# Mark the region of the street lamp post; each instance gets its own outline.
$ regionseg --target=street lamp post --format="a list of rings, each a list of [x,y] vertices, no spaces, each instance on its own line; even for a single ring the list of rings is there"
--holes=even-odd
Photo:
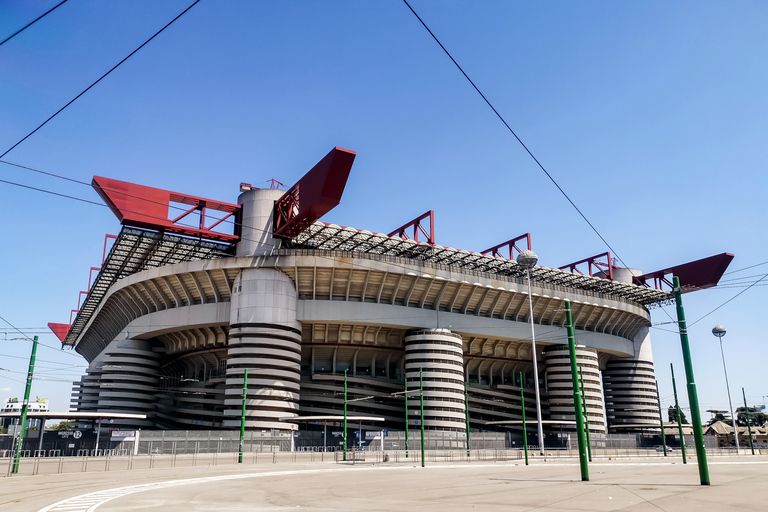
[[[347,370],[345,370],[344,375],[344,408],[343,431],[343,460],[346,461],[347,459]]]
[[[518,254],[516,262],[526,269],[528,287],[529,313],[531,329],[533,369],[534,377],[535,399],[537,415],[537,424],[540,449],[540,455],[545,456],[543,427],[537,365],[537,356],[533,312],[530,269],[535,266],[538,260],[536,253],[530,250],[524,250]]]
[[[25,390],[24,400],[22,404],[20,423],[20,433],[19,435],[12,466],[12,473],[18,473],[19,465],[24,437],[26,420],[28,411],[30,394],[33,377],[36,356],[36,352],[38,344],[38,337],[34,335],[32,349],[29,364]]]
[[[718,338],[720,342],[721,354],[723,362],[724,371],[729,402],[730,411],[732,420],[732,424],[734,431],[734,437],[736,450],[737,454],[740,454],[740,448],[738,439],[737,418],[734,414],[734,410],[732,404],[726,365],[722,341],[723,336],[726,334],[726,330],[722,325],[717,325],[712,329],[712,333]]]

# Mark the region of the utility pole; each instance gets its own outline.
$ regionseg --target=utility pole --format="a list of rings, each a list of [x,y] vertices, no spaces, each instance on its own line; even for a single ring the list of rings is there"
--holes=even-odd
[[[583,409],[584,413],[584,418],[586,437],[588,453],[588,458],[589,462],[592,462],[591,443],[591,437],[589,427],[589,421],[587,408],[586,401],[586,396],[584,391],[584,387],[583,374],[581,367],[578,367],[579,375]]]
[[[38,343],[38,336],[34,336],[33,341],[33,345],[28,370],[25,391],[24,400],[22,405],[20,421],[20,431],[12,468],[12,473],[18,473],[18,470],[24,437],[26,421],[28,411],[31,388],[33,377],[36,354]]]
[[[680,282],[678,276],[673,276],[673,284],[681,343],[686,376],[686,382],[689,400],[696,452],[701,485],[710,485],[710,481],[702,428],[701,421],[701,417],[693,371],[690,349],[688,339],[687,327],[681,295]]]
[[[405,457],[408,458],[409,456],[409,420],[408,397],[408,391],[407,376],[404,376],[405,383],[404,387],[405,409]]]
[[[742,388],[744,402],[745,412],[745,416],[747,424],[749,439],[750,446],[752,455],[755,455],[755,452],[753,444],[751,427],[750,422],[749,412],[746,399],[745,392],[744,388]],[[734,419],[734,428],[736,432],[736,423]]]
[[[241,417],[240,434],[239,450],[238,459],[238,463],[242,463],[243,459],[244,446],[246,409],[247,387],[248,370],[244,368],[243,386],[242,409]]]
[[[658,408],[659,412],[660,425],[661,437],[661,441],[662,443],[664,456],[667,457],[667,451],[665,431],[663,419],[661,403],[658,388],[658,381],[655,381]]]
[[[528,447],[527,434],[527,429],[525,411],[525,400],[524,393],[523,374],[521,370],[520,375],[520,382],[521,402],[522,418],[523,434],[523,438],[525,458],[525,462],[526,466],[529,465]]]
[[[681,449],[683,464],[687,464],[687,460],[684,435],[682,427],[682,417],[681,410],[679,406],[675,380],[673,364],[671,362],[670,365],[672,376],[673,391],[674,395],[676,412],[677,416],[678,429],[680,438],[681,445]]]
[[[577,437],[579,450],[579,458],[582,481],[589,481],[589,476],[586,443],[584,429],[584,419],[582,413],[582,404],[578,378],[575,345],[575,335],[574,333],[570,301],[565,300],[566,320],[566,324],[567,330],[573,393],[573,399],[576,422]]]
[[[347,369],[344,372],[344,405],[343,436],[343,460],[346,461],[347,459]]]
[[[423,369],[421,366],[419,375],[420,379],[420,416],[421,438],[421,466],[425,468],[425,440],[424,411],[424,400],[423,377]]]
[[[467,454],[468,460],[470,457],[470,425],[469,414],[468,391],[468,383],[469,382],[465,381],[465,414],[466,420],[465,419],[466,436]]]

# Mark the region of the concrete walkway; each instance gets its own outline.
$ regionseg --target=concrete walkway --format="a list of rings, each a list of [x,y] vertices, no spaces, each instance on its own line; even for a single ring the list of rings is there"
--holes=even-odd
[[[528,511],[617,511],[693,511],[768,510],[768,456],[733,459],[720,458],[710,462],[711,486],[700,486],[697,465],[645,460],[601,461],[590,465],[590,482],[581,482],[577,463],[563,461],[553,462],[537,461],[530,466],[506,462],[479,462],[456,464],[431,464],[425,468],[409,465],[367,465],[345,466],[326,462],[312,464],[290,463],[240,467],[226,466],[120,471],[102,473],[17,476],[0,480],[0,511],[76,512],[96,509],[100,512],[137,511],[275,511],[303,509],[315,511],[404,511],[435,512],[483,510]]]

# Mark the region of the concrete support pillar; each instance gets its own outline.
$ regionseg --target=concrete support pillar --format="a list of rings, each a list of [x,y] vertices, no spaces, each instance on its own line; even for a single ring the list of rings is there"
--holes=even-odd
[[[446,329],[427,329],[408,333],[404,339],[405,355],[405,374],[409,390],[419,390],[419,369],[423,367],[425,419],[424,424],[426,430],[434,430],[466,432],[466,423],[464,399],[464,374],[462,337]],[[411,427],[416,427],[420,415],[418,395],[412,394],[409,398],[409,414]]]
[[[248,387],[246,413],[246,428],[288,430],[292,423],[282,422],[278,419],[298,415],[300,383],[301,327],[296,318],[297,295],[293,282],[283,273],[273,269],[244,269],[234,282],[231,306],[225,398],[224,427],[231,428],[239,427],[242,403],[243,369],[248,368]]]
[[[636,336],[634,341],[635,349],[634,357],[613,359],[607,362],[603,375],[606,409],[609,428],[614,426],[637,425],[636,431],[645,428],[658,429],[659,422],[658,402],[656,394],[654,366],[652,360],[650,337],[647,327]],[[628,432],[633,430],[620,429],[616,432]]]
[[[560,420],[575,421],[573,399],[573,390],[568,347],[548,347],[545,356],[547,390],[549,401],[551,420]],[[605,434],[604,412],[598,359],[596,350],[582,346],[576,346],[576,353],[577,366],[581,368],[584,382],[584,390],[590,433]],[[572,432],[576,430],[575,425],[571,425],[562,429]]]
[[[106,350],[106,356],[101,365],[101,373],[98,383],[98,400],[97,411],[102,412],[116,412],[146,414],[147,420],[114,419],[115,426],[127,428],[154,428],[154,417],[158,392],[160,385],[160,355],[152,350],[152,345],[148,341],[128,339],[114,340]]]
[[[280,246],[280,240],[273,238],[273,216],[274,202],[286,192],[280,190],[264,189],[255,189],[244,193],[238,197],[238,202],[242,207],[242,221],[241,240],[237,243],[236,253],[238,257],[269,253]]]

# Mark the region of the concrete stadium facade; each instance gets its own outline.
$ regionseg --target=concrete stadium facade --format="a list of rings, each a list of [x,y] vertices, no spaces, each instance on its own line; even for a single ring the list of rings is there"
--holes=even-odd
[[[566,422],[555,429],[569,430],[574,416],[567,355],[564,300],[571,300],[578,347],[577,358],[583,370],[590,431],[596,434],[623,427],[652,428],[658,425],[658,403],[650,388],[654,379],[647,304],[668,298],[668,294],[634,285],[619,272],[613,281],[538,266],[532,273],[533,312],[529,308],[527,283],[514,261],[316,222],[290,241],[273,238],[273,210],[283,191],[255,189],[240,194],[242,234],[232,255],[214,251],[187,262],[159,254],[165,234],[125,227],[109,256],[113,258],[124,246],[127,260],[147,257],[141,248],[151,246],[156,261],[113,281],[70,335],[71,345],[90,362],[86,375],[73,388],[73,407],[79,411],[146,413],[146,421],[115,421],[122,427],[195,429],[240,427],[244,369],[248,369],[247,429],[291,429],[290,417],[342,414],[345,371],[351,397],[374,397],[349,404],[350,413],[385,417],[384,428],[403,430],[405,413],[402,390],[418,388],[420,375],[424,382],[425,429],[460,432],[466,431],[465,384],[467,389],[470,429],[521,430],[521,383],[526,395],[526,419],[535,420],[533,382],[540,379],[543,419]],[[417,399],[409,401],[409,424],[417,429],[420,407]],[[540,354],[531,354],[531,314]],[[532,358],[537,356],[539,375],[533,376]],[[499,420],[511,423],[502,427],[485,425]],[[387,248],[407,248],[398,254]]]

